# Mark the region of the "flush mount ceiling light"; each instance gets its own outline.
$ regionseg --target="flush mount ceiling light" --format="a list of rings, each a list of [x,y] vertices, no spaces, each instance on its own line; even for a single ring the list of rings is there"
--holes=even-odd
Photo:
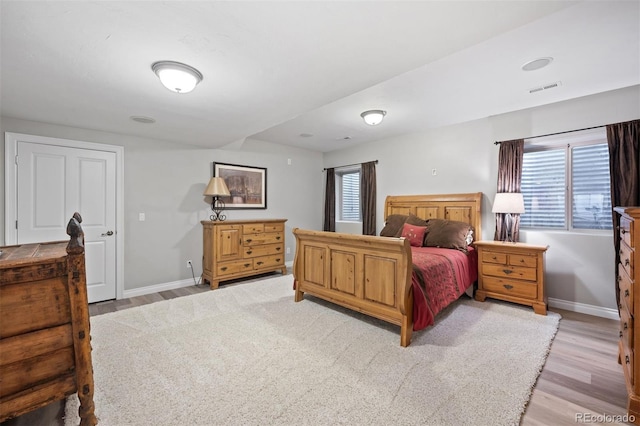
[[[528,62],[522,65],[522,67],[521,67],[523,71],[531,71],[540,69],[548,65],[553,61],[553,57],[542,57],[544,58],[539,58]]]
[[[171,61],[160,61],[152,64],[152,69],[159,78],[163,85],[170,90],[177,93],[187,93],[193,90],[198,83],[202,81],[203,75],[196,69],[188,65],[182,63]]]
[[[361,113],[361,117],[362,117],[366,124],[374,126],[380,124],[386,114],[386,111],[380,110],[369,110]]]

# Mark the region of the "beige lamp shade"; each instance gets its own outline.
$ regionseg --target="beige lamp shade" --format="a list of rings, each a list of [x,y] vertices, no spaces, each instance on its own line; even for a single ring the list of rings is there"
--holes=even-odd
[[[493,213],[503,213],[520,214],[525,213],[524,202],[522,193],[497,193],[495,196],[494,202],[492,210]]]
[[[230,194],[229,190],[224,181],[222,177],[212,177],[209,182],[203,194],[203,195],[208,196],[229,196]]]

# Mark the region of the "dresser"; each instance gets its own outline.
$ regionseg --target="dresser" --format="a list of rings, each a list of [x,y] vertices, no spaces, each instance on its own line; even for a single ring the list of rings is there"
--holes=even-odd
[[[545,256],[548,246],[543,246],[521,243],[490,241],[478,241],[473,243],[478,251],[478,288],[475,298],[479,301],[485,301],[486,297],[532,306],[535,313],[545,315],[547,311],[547,301],[544,283],[544,264]]]
[[[635,237],[640,238],[640,207],[614,207],[615,213],[619,215],[619,223],[618,236],[620,245],[619,252],[619,262],[616,269],[619,288],[620,329],[619,334],[619,356],[618,361],[622,364],[628,395],[628,407],[629,415],[635,416],[635,424],[640,424],[640,353],[635,348],[635,343],[640,341],[640,327],[636,328],[633,321],[637,316],[636,309],[640,315],[640,292],[634,289],[635,283],[640,282],[640,270],[634,266],[640,261],[640,251],[637,247],[638,243]]]
[[[82,235],[76,240],[73,236],[71,242],[39,243],[0,247],[0,423],[62,399],[77,392],[80,402],[80,426],[92,426],[97,424],[93,399],[94,386],[91,356],[90,333],[83,240]]]
[[[202,221],[203,229],[203,279],[209,282],[212,289],[218,288],[220,282],[275,271],[279,271],[286,275],[285,256],[285,239],[284,232],[286,219],[261,219],[259,220],[212,221]]]

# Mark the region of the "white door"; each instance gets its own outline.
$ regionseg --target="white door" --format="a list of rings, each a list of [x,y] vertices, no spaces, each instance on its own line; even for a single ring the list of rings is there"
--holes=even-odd
[[[66,227],[69,220],[76,211],[80,213],[83,220],[81,225],[84,231],[88,297],[89,303],[116,298],[116,154],[112,152],[19,141],[17,145],[17,244],[37,242],[67,240]]]

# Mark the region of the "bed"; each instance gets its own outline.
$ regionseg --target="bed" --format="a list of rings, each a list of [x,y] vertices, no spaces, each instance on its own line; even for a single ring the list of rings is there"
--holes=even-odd
[[[470,234],[463,236],[467,240],[461,246],[458,240],[465,223],[478,239],[481,235],[481,212],[482,192],[459,194],[387,196],[384,209],[385,225],[380,236],[368,236],[309,230],[295,228],[296,248],[293,271],[296,303],[302,301],[305,293],[400,326],[400,343],[404,348],[410,344],[413,331],[422,329],[432,324],[437,314],[463,294],[477,278],[477,254],[469,240]],[[454,226],[456,230],[455,242],[451,247],[448,238],[440,238]],[[424,224],[426,235],[420,235]]]

